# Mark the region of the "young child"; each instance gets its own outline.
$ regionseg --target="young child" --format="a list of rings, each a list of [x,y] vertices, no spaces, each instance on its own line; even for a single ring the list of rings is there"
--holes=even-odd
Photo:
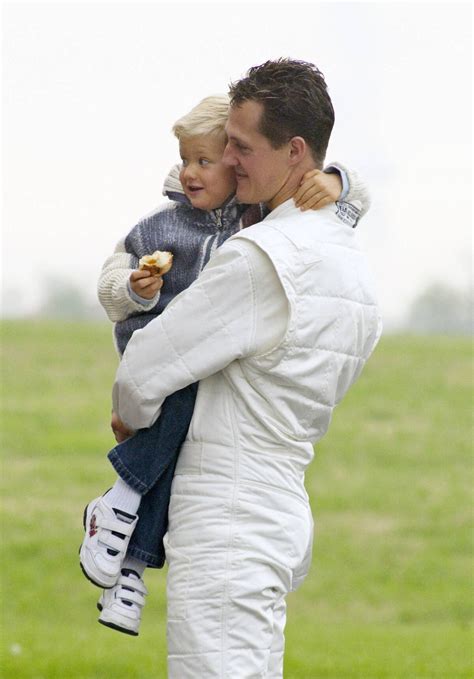
[[[250,206],[239,204],[234,195],[236,183],[233,170],[222,163],[222,156],[226,143],[225,126],[229,107],[227,95],[205,98],[189,113],[174,124],[173,131],[179,142],[182,164],[179,174],[175,167],[165,182],[164,193],[171,200],[139,222],[117,246],[114,254],[105,262],[98,285],[99,298],[110,319],[115,322],[115,340],[119,355],[123,353],[132,333],[158,316],[171,300],[195,280],[216,248],[236,232],[263,219],[268,214],[264,205]],[[165,561],[163,537],[167,529],[170,490],[178,453],[191,421],[198,385],[193,384],[167,398],[158,419],[150,429],[140,430],[128,439],[121,431],[115,436],[120,443],[108,454],[119,478],[110,490],[87,505],[84,512],[85,537],[80,550],[80,563],[85,576],[94,584],[105,589],[98,603],[100,623],[128,634],[137,636],[147,592],[142,576],[146,566],[162,568]],[[338,203],[341,218],[352,227],[368,207],[368,194],[356,174],[334,164],[322,172],[312,170],[307,174],[297,195],[297,206],[317,209],[344,196],[348,203]],[[138,269],[139,259],[157,250],[170,251],[174,256],[172,268],[163,278]]]

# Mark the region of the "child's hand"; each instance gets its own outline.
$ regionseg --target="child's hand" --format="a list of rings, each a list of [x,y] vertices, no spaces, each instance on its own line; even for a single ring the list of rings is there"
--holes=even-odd
[[[316,210],[336,201],[340,196],[342,188],[342,182],[339,173],[325,173],[316,169],[310,171],[305,174],[298,190],[294,196],[295,205],[303,210],[312,209]]]
[[[161,288],[163,284],[163,278],[160,276],[153,276],[149,271],[143,270],[134,270],[130,277],[130,286],[133,291],[142,298],[151,300]]]

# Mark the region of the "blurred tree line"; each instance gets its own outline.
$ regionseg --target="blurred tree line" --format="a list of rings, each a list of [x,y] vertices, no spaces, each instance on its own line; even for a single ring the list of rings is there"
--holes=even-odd
[[[456,334],[467,335],[472,334],[473,327],[472,306],[472,295],[470,290],[460,291],[450,287],[443,283],[435,282],[428,287],[418,295],[410,306],[404,325],[404,329],[417,333]]]
[[[90,299],[77,284],[68,280],[57,278],[49,278],[44,281],[42,296],[42,300],[39,308],[38,315],[45,318],[70,320],[74,319],[79,320],[105,320],[106,316],[98,301]]]
[[[471,291],[455,289],[442,282],[434,282],[419,293],[408,308],[402,321],[390,330],[420,334],[463,335],[471,335],[473,331],[472,298]],[[49,278],[44,281],[42,288],[42,300],[38,313],[41,317],[63,319],[106,320],[106,315],[96,299],[89,298],[76,283],[59,278]]]

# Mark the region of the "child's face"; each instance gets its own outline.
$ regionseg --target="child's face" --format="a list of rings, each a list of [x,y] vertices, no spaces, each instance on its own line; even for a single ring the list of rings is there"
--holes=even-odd
[[[226,166],[222,162],[222,157],[226,143],[225,135],[211,134],[207,135],[185,138],[180,139],[180,153],[182,160],[182,168],[180,174],[180,180],[186,195],[194,208],[205,210],[212,210],[221,206],[229,196],[235,192],[236,184],[234,169]]]

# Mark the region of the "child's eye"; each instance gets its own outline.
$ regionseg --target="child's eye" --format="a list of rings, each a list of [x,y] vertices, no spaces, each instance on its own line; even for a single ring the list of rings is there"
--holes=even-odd
[[[204,166],[208,165],[210,161],[204,158],[200,158],[199,160],[199,164],[202,166]]]
[[[186,167],[188,163],[189,162],[185,159],[183,158],[181,159],[182,161],[182,167]]]

